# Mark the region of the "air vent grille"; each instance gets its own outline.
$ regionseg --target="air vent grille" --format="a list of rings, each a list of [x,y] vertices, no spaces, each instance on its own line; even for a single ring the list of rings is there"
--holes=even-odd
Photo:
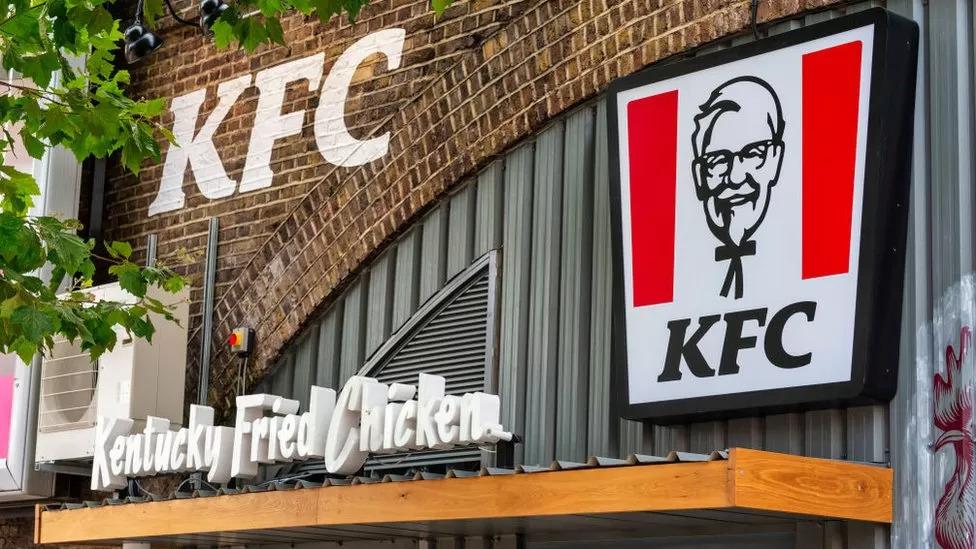
[[[95,412],[93,404],[97,387],[97,363],[92,361],[89,353],[81,351],[79,344],[63,340],[56,342],[50,358],[46,358],[42,363],[39,417],[39,431],[45,433],[71,430],[95,426]]]

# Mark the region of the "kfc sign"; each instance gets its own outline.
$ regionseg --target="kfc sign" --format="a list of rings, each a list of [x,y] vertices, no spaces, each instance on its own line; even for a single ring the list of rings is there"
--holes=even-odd
[[[300,401],[267,394],[237,396],[235,427],[215,426],[212,407],[191,405],[189,427],[172,429],[168,419],[149,416],[140,430],[133,419],[98,416],[91,482],[91,490],[114,490],[126,487],[127,479],[160,474],[207,472],[207,482],[225,484],[233,478],[253,478],[259,474],[259,465],[321,459],[329,474],[352,475],[361,469],[370,454],[391,454],[420,450],[489,445],[513,439],[500,423],[500,397],[480,392],[446,396],[446,378],[420,373],[417,385],[394,383],[388,385],[368,376],[351,376],[341,391],[311,386],[308,411],[299,414]]]
[[[374,32],[357,41],[344,51],[324,77],[325,54],[321,53],[294,60],[260,71],[254,76],[247,74],[220,83],[216,90],[218,103],[201,123],[200,111],[207,98],[207,87],[174,98],[169,106],[175,120],[172,129],[174,141],[166,154],[159,190],[148,209],[149,216],[181,209],[185,204],[184,180],[188,166],[201,195],[210,200],[225,198],[237,193],[253,192],[270,187],[275,173],[271,166],[272,153],[278,141],[302,133],[305,116],[304,110],[283,113],[286,91],[291,84],[302,83],[311,92],[319,92],[318,104],[314,111],[314,134],[317,147],[324,160],[334,165],[350,167],[366,164],[387,154],[390,132],[362,140],[351,135],[345,123],[346,100],[356,69],[367,59],[375,55],[385,56],[387,69],[392,70],[400,66],[405,38],[405,29],[395,28]],[[214,135],[241,95],[252,85],[258,89],[258,102],[240,182],[229,176],[213,141]]]
[[[742,413],[892,397],[894,391],[905,244],[917,38],[916,24],[878,9],[621,79],[613,84],[609,94],[617,283],[616,362],[622,366],[620,397],[627,416],[665,421],[738,410]]]

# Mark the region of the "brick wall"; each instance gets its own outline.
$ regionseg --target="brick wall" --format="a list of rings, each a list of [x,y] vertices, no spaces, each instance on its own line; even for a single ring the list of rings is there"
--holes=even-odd
[[[219,216],[220,226],[214,337],[220,342],[234,325],[249,325],[257,329],[259,345],[250,374],[261,378],[282,347],[366,260],[411,220],[464,177],[545,124],[552,117],[604,90],[610,81],[672,55],[745,30],[749,20],[749,0],[476,0],[459,2],[438,18],[425,0],[382,0],[369,3],[355,24],[336,17],[327,24],[294,15],[283,22],[288,47],[264,48],[251,55],[218,51],[195,30],[164,20],[159,29],[166,41],[162,49],[132,71],[133,92],[146,97],[173,97],[207,86],[209,97],[201,110],[200,123],[216,105],[216,85],[230,78],[324,51],[326,73],[349,44],[373,31],[400,27],[407,32],[400,68],[388,71],[383,57],[370,58],[356,73],[346,106],[346,123],[357,138],[391,132],[390,149],[385,156],[364,166],[345,168],[328,164],[317,150],[311,127],[319,93],[309,93],[305,82],[291,85],[282,112],[305,111],[303,134],[278,141],[272,157],[273,183],[269,188],[209,202],[198,192],[188,169],[184,185],[187,205],[178,211],[147,217],[147,209],[159,186],[163,163],[147,163],[138,178],[112,166],[106,196],[106,238],[130,240],[142,254],[147,234],[158,233],[162,258],[181,248],[203,253],[209,217]],[[217,131],[214,141],[230,178],[240,180],[254,116],[257,88],[246,90]],[[230,403],[234,383],[231,359],[218,344],[215,350],[211,381],[211,402],[223,407]],[[185,269],[196,281],[191,327],[189,388],[196,388],[196,364],[201,335],[198,327],[202,259]],[[829,0],[763,0],[759,21],[769,21],[833,3]],[[176,4],[186,17],[195,17],[195,1]]]

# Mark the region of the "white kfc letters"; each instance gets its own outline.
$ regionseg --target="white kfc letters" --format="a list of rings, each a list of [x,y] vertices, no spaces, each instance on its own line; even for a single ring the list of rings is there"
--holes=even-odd
[[[240,96],[253,82],[250,74],[221,83],[217,89],[218,103],[200,128],[196,130],[201,107],[208,96],[205,88],[174,98],[169,106],[175,120],[172,129],[175,140],[166,154],[159,190],[148,211],[149,216],[182,208],[185,202],[183,185],[187,164],[202,195],[211,200],[231,196],[235,191],[250,192],[270,186],[274,174],[270,166],[273,149],[277,140],[301,133],[305,117],[305,110],[282,113],[286,89],[290,83],[305,81],[309,91],[320,90],[320,98],[314,114],[314,135],[319,151],[328,162],[340,166],[355,166],[365,164],[385,155],[388,149],[389,133],[363,140],[353,138],[345,124],[345,103],[355,71],[366,58],[374,54],[384,54],[389,70],[400,66],[405,35],[404,29],[387,29],[366,35],[343,52],[321,84],[326,57],[320,53],[259,71],[253,81],[258,90],[258,102],[240,185],[228,176],[213,142],[214,134]]]

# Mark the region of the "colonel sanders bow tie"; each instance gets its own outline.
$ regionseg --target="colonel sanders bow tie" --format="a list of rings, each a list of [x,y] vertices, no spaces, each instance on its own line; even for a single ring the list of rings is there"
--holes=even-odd
[[[720,246],[715,249],[715,261],[730,261],[720,294],[722,297],[727,297],[734,281],[735,288],[734,297],[736,299],[742,298],[743,293],[743,274],[742,257],[755,255],[756,251],[756,245],[755,241],[747,240],[738,245],[724,245]]]

